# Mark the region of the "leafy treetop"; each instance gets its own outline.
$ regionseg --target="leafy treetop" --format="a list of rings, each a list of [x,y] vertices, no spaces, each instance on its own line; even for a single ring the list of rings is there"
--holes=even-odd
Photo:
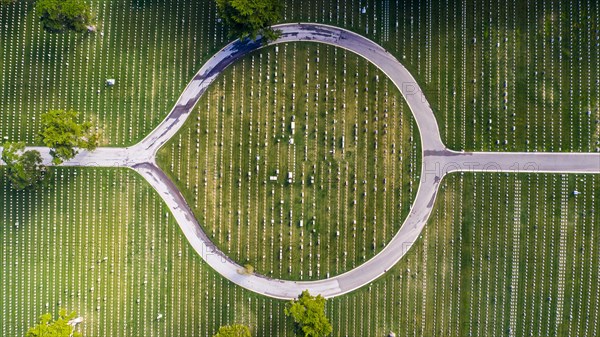
[[[73,158],[78,152],[75,147],[82,148],[89,151],[92,151],[98,146],[99,134],[92,132],[92,125],[89,121],[79,124],[75,121],[78,115],[76,111],[52,110],[41,115],[42,129],[40,136],[44,144],[51,148],[51,154],[53,157],[53,162],[56,166],[64,161]]]
[[[75,327],[68,323],[78,315],[74,312],[69,313],[64,309],[59,310],[59,317],[56,321],[52,321],[52,315],[49,313],[41,315],[39,319],[39,324],[31,328],[26,332],[25,337],[82,337],[82,333],[74,331]]]
[[[85,32],[92,23],[92,18],[89,4],[84,0],[37,0],[35,7],[36,15],[40,17],[44,29],[49,32],[54,33],[62,33],[68,31]]]
[[[269,27],[280,20],[283,6],[279,0],[216,0],[217,7],[219,15],[230,28],[230,35],[242,39],[248,38],[255,40],[258,35],[262,35],[265,43],[275,39],[279,36],[279,32]]]
[[[333,329],[328,319],[325,315],[325,299],[321,295],[313,296],[306,290],[304,290],[297,300],[293,300],[288,303],[284,311],[287,316],[291,316],[306,337],[322,337],[327,336],[332,333]]]
[[[42,158],[39,152],[34,150],[25,151],[25,143],[21,142],[13,143],[7,142],[3,144],[2,159],[5,163],[7,168],[7,176],[13,187],[18,190],[36,186],[40,182],[44,181],[47,172],[46,168],[43,164]]]
[[[218,331],[214,336],[215,337],[251,337],[251,335],[250,331],[248,327],[244,325],[232,325],[230,326],[224,326],[220,327]]]

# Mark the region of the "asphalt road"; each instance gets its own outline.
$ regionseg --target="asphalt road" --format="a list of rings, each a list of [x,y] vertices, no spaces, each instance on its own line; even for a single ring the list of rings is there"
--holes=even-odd
[[[182,195],[173,183],[155,163],[156,152],[181,128],[199,99],[209,86],[225,68],[248,53],[263,47],[259,42],[232,42],[209,59],[193,78],[180,96],[173,109],[161,124],[139,143],[129,148],[100,148],[93,152],[82,152],[63,166],[109,167],[127,167],[135,170],[147,180],[165,201],[191,245],[209,265],[227,279],[251,291],[275,298],[286,299],[295,298],[305,289],[328,298],[345,294],[375,280],[396,264],[418,238],[432,211],[440,182],[445,175],[452,172],[484,171],[491,172],[600,173],[600,153],[563,153],[457,152],[448,150],[442,143],[438,126],[432,110],[417,82],[401,63],[383,48],[365,37],[339,28],[317,24],[285,24],[276,26],[283,33],[275,43],[310,41],[329,44],[349,50],[365,58],[378,67],[389,77],[402,93],[416,120],[420,133],[422,149],[422,170],[418,191],[410,212],[399,231],[380,253],[355,269],[331,278],[313,281],[293,281],[273,279],[258,274],[248,275],[240,273],[241,267],[216,248],[197,221]],[[46,163],[50,163],[49,149],[40,147],[30,147],[41,151]]]

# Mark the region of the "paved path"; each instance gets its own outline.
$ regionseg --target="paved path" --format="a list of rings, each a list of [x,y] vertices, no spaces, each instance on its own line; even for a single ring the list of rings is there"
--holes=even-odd
[[[314,281],[291,281],[272,279],[259,275],[244,275],[239,272],[242,268],[214,246],[197,221],[180,192],[173,183],[155,163],[156,152],[180,129],[203,93],[225,68],[248,53],[262,47],[260,43],[236,41],[228,45],[208,60],[190,82],[165,120],[141,142],[129,148],[100,148],[93,152],[83,152],[62,165],[69,166],[125,167],[136,170],[153,186],[168,206],[191,245],[212,268],[231,281],[245,288],[270,297],[285,299],[295,298],[305,289],[329,298],[347,293],[373,281],[395,265],[418,238],[432,211],[440,182],[447,173],[461,171],[576,173],[600,173],[600,153],[508,153],[458,152],[447,150],[441,140],[439,130],[433,112],[414,78],[392,55],[375,43],[359,35],[339,28],[316,24],[287,24],[277,26],[283,33],[275,43],[298,41],[311,41],[329,44],[350,50],[364,57],[381,69],[396,85],[406,100],[418,124],[423,152],[421,177],[417,194],[409,214],[399,231],[379,254],[352,270],[332,278]],[[43,154],[45,162],[50,163],[49,149],[33,147]]]

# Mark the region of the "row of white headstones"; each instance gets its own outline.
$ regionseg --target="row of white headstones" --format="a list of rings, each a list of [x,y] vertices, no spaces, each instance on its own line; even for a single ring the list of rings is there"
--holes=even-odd
[[[176,256],[181,257],[181,238],[175,238],[172,231],[165,237],[159,229],[172,224],[166,224],[168,217],[161,217],[163,207],[161,199],[130,171],[114,170],[110,173],[93,169],[62,169],[55,171],[52,186],[33,192],[14,192],[7,186],[3,186],[2,197],[8,207],[5,211],[6,230],[2,237],[3,243],[2,263],[6,267],[3,273],[1,310],[6,323],[2,325],[2,335],[19,335],[19,324],[30,325],[41,314],[47,312],[55,313],[59,307],[67,307],[84,316],[86,321],[104,323],[133,319],[133,313],[138,312],[136,319],[142,321],[162,315],[165,306],[151,296],[141,296],[142,288],[149,288],[149,293],[161,291],[162,275],[179,265],[162,263],[154,254],[176,254],[172,249],[180,248]],[[138,244],[141,264],[127,264],[128,256]],[[102,324],[90,324],[91,333],[101,335]],[[162,270],[158,278],[151,276],[157,268]],[[121,307],[121,297],[127,298],[127,306]],[[172,293],[171,302],[175,302],[176,296]],[[146,202],[140,207],[141,200]]]
[[[290,250],[295,248],[282,242],[287,238],[292,243],[295,236],[299,241],[298,251],[307,249],[309,277],[321,276],[321,238],[327,248],[333,243],[328,236],[348,238],[351,234],[340,230],[339,216],[353,223],[352,246],[360,249],[349,249],[347,242],[335,239],[337,252],[345,251],[334,269],[327,264],[324,269],[337,273],[348,267],[347,254],[362,254],[362,260],[366,259],[369,248],[373,249],[386,242],[365,242],[368,229],[375,235],[381,230],[388,239],[394,228],[388,224],[396,222],[395,212],[389,220],[385,213],[383,217],[366,218],[367,207],[382,207],[366,202],[371,193],[383,193],[395,205],[400,202],[393,193],[398,179],[403,179],[402,158],[416,164],[416,155],[402,154],[393,139],[403,135],[394,126],[401,127],[401,111],[394,100],[388,103],[388,83],[380,84],[379,75],[365,75],[375,77],[374,85],[380,108],[385,105],[386,112],[372,112],[362,107],[367,99],[367,91],[359,90],[357,74],[346,74],[343,79],[342,101],[330,92],[337,89],[337,75],[325,74],[326,80],[321,80],[319,46],[304,65],[288,64],[287,57],[281,58],[279,50],[295,59],[297,54],[296,45],[276,47],[269,52],[253,56],[249,62],[234,66],[234,74],[251,72],[250,83],[245,83],[246,77],[226,76],[221,83],[216,84],[226,95],[200,103],[195,132],[189,132],[172,147],[171,169],[186,180],[186,186],[194,191],[193,205],[201,214],[213,214],[220,226],[209,224],[219,241],[226,242],[229,250],[239,255],[245,248],[247,256],[251,256],[252,246],[244,244],[242,231],[270,239],[271,254],[262,246],[258,255],[260,269],[272,270],[278,260],[280,271],[283,266],[284,249]],[[365,146],[361,151],[367,154],[375,150],[375,144],[380,144],[378,151],[398,160],[380,160],[375,164],[379,172],[387,175],[386,184],[378,174],[364,181],[351,177],[348,171],[367,170],[363,162],[337,169],[310,162],[326,160],[345,151],[348,146]],[[302,235],[306,230],[295,228],[309,225],[316,220],[304,213],[316,209],[317,189],[328,189],[327,218],[318,220],[331,226],[327,236]],[[355,76],[353,106],[361,106],[354,121],[348,121],[343,118],[347,104],[345,85]],[[289,214],[289,205],[298,197],[292,193],[288,196],[286,186],[291,183],[302,183],[300,214]],[[277,147],[276,167],[294,167],[286,173],[264,169],[273,166],[264,147]],[[221,115],[228,110],[247,115],[233,118],[239,125],[222,125]],[[223,154],[231,158],[248,157],[248,168],[238,167],[236,173],[232,162],[224,163]],[[357,212],[354,205],[362,208],[363,242],[357,242]],[[213,166],[196,177],[187,175],[195,169],[201,161]],[[203,197],[208,189],[217,187],[217,195],[211,207]],[[252,206],[253,190],[263,190],[262,205]],[[230,189],[229,199],[237,192],[238,204],[232,207],[232,200],[224,200],[223,186]],[[242,93],[239,97],[229,92],[241,88],[248,88],[252,94],[247,100]],[[346,52],[334,51],[333,62],[347,61]],[[315,93],[300,92],[296,84],[300,80]],[[319,139],[313,140],[312,136],[322,138],[325,148],[311,148]],[[304,137],[304,146],[300,147],[292,141],[300,135]],[[326,121],[309,111],[326,111]],[[210,187],[209,177],[219,177],[217,185]],[[290,274],[293,263],[291,252],[287,269]],[[306,111],[297,111],[298,102],[304,104]],[[282,90],[286,91],[282,103],[277,100]],[[291,81],[284,71],[293,68]],[[296,74],[305,71],[306,77],[296,79]],[[274,246],[279,239],[279,260]],[[248,132],[248,139],[242,139],[243,132]],[[256,206],[262,215],[253,214]],[[336,217],[330,212],[339,207]],[[342,188],[332,188],[332,182]],[[283,228],[289,228],[286,238]],[[367,177],[365,171],[357,174]],[[417,175],[411,170],[409,177]],[[366,137],[375,141],[365,142]],[[273,255],[270,262],[266,255]]]
[[[1,52],[4,78],[0,81],[0,92],[8,92],[0,101],[0,140],[23,140],[30,144],[34,143],[40,130],[39,115],[51,109],[75,109],[81,113],[80,120],[93,120],[102,132],[107,143],[114,145],[130,143],[141,138],[155,126],[160,117],[167,114],[192,74],[197,70],[199,59],[205,57],[207,51],[216,49],[227,41],[222,24],[217,24],[215,6],[209,1],[195,2],[176,0],[173,5],[178,14],[174,15],[169,10],[141,11],[128,3],[92,2],[92,12],[102,19],[97,28],[97,32],[84,34],[77,43],[73,42],[69,34],[57,35],[44,32],[38,20],[30,19],[26,14],[31,8],[30,4],[22,2],[0,7],[0,21],[3,27],[0,32],[5,48]],[[173,28],[160,31],[166,35],[152,34],[156,21]],[[108,79],[117,79],[113,88],[107,85]],[[128,53],[119,49],[124,43],[129,47]],[[166,44],[167,39],[174,39],[176,43]],[[138,51],[150,49],[145,55]],[[167,64],[172,71],[165,71]],[[114,42],[123,37],[119,43]]]

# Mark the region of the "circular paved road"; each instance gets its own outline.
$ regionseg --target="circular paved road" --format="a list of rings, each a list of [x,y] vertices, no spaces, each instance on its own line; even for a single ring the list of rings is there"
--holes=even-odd
[[[204,232],[181,194],[169,178],[155,164],[155,153],[181,128],[199,99],[208,87],[225,68],[248,53],[263,47],[259,42],[244,42],[236,41],[228,45],[207,61],[185,89],[172,111],[160,125],[141,142],[130,148],[101,148],[94,152],[82,152],[64,166],[129,167],[140,173],[156,190],[166,203],[190,243],[208,264],[227,279],[247,289],[273,298],[288,299],[297,297],[306,288],[312,293],[332,297],[347,293],[373,281],[395,265],[418,238],[432,210],[439,184],[445,173],[459,171],[600,173],[600,153],[475,153],[450,151],[443,145],[433,112],[414,78],[395,58],[380,46],[364,37],[339,28],[317,24],[284,24],[275,27],[283,32],[281,37],[270,44],[287,42],[308,41],[324,43],[347,49],[367,59],[381,69],[396,85],[406,100],[418,124],[422,147],[422,169],[419,188],[410,212],[399,231],[380,253],[356,268],[343,274],[327,279],[303,282],[272,279],[259,275],[245,275],[240,273],[241,267],[216,248]],[[49,148],[32,147],[42,153],[45,163],[50,163]]]
[[[439,179],[422,181],[410,212],[401,229],[381,252],[360,266],[343,274],[327,279],[312,281],[292,281],[272,279],[259,275],[244,275],[240,273],[241,267],[213,246],[209,238],[202,230],[181,194],[170,180],[154,163],[155,154],[182,126],[199,99],[208,87],[225,68],[250,52],[263,47],[260,42],[244,41],[234,41],[212,57],[195,76],[183,92],[173,110],[160,126],[135,147],[140,153],[146,153],[149,160],[132,166],[152,184],[170,206],[172,211],[188,240],[205,261],[226,278],[243,287],[264,295],[285,299],[296,298],[303,290],[308,289],[311,293],[331,297],[343,294],[358,288],[378,278],[396,263],[405,253],[419,235],[431,211]],[[416,81],[403,65],[383,48],[367,38],[340,28],[316,24],[285,24],[276,26],[282,33],[279,39],[269,44],[289,42],[306,41],[324,43],[347,49],[363,57],[381,69],[401,91],[417,122],[420,131],[422,150],[439,152],[445,151],[434,115]]]
[[[577,156],[579,164],[572,167],[557,165],[564,158],[548,154],[544,157],[527,154],[510,153],[498,155],[490,153],[461,153],[448,150],[443,144],[434,114],[416,81],[403,65],[379,45],[360,35],[340,28],[317,24],[298,24],[276,25],[282,33],[279,39],[269,44],[303,41],[324,43],[347,49],[363,57],[381,69],[396,85],[404,97],[416,120],[421,138],[422,156],[422,172],[418,191],[410,212],[399,231],[379,254],[352,270],[332,278],[313,281],[293,281],[272,279],[259,275],[240,275],[241,267],[216,248],[202,230],[181,194],[170,180],[154,163],[155,154],[181,127],[200,97],[223,69],[248,53],[263,47],[260,42],[236,41],[226,46],[207,62],[188,85],[171,113],[162,124],[138,145],[139,153],[152,153],[148,162],[132,166],[153,185],[170,207],[184,233],[194,248],[208,264],[227,279],[249,290],[275,298],[288,299],[297,297],[306,288],[313,294],[320,294],[327,298],[345,294],[373,281],[395,265],[418,238],[432,211],[440,181],[446,173],[456,171],[528,171],[565,172],[570,168],[575,172],[600,172],[600,154],[569,154]]]

